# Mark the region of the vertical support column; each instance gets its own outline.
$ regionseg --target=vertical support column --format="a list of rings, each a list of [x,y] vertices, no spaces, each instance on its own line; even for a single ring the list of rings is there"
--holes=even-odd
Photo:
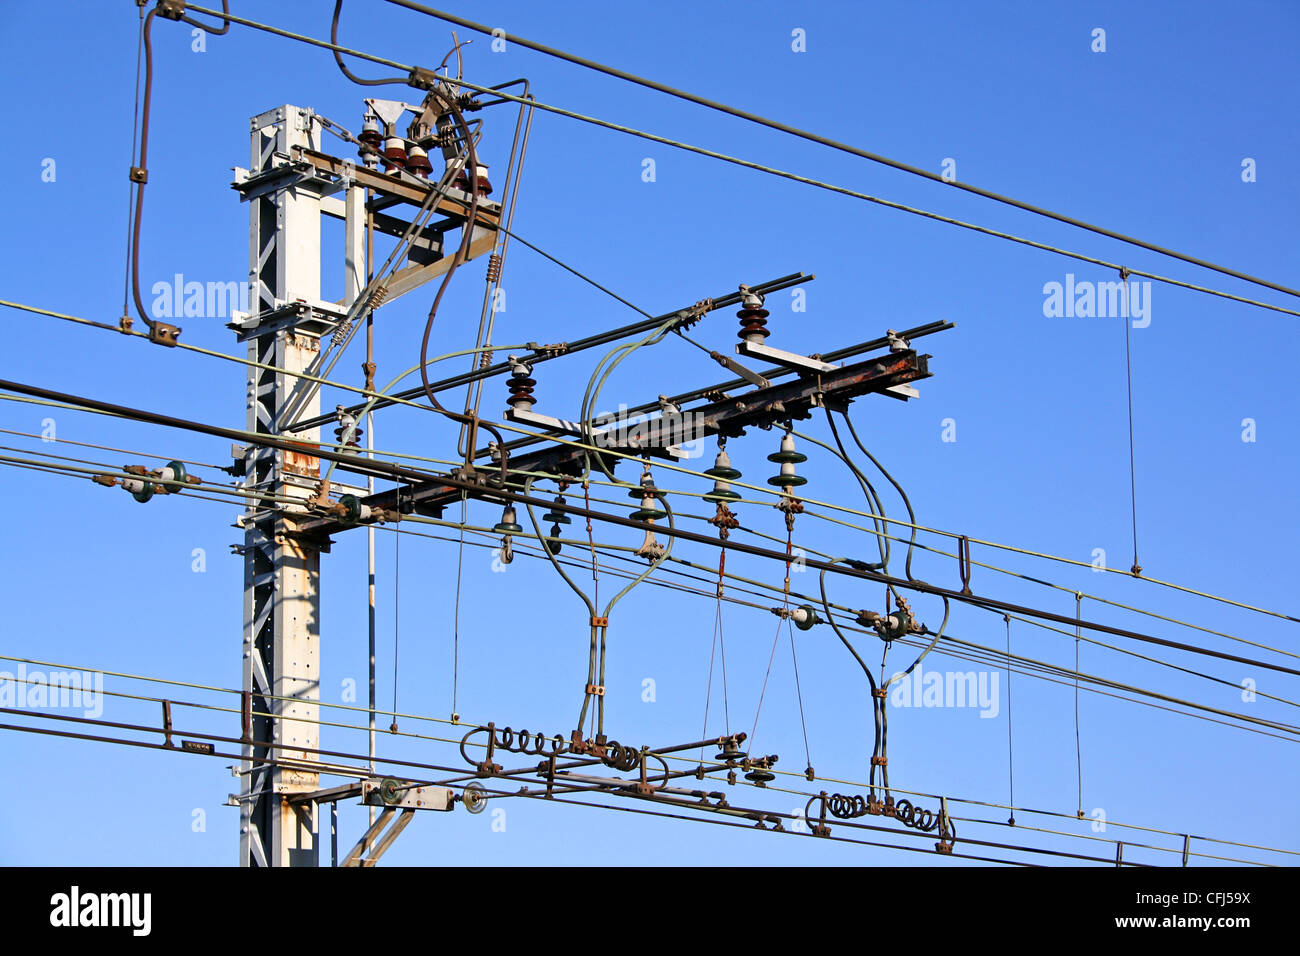
[[[314,804],[288,805],[285,795],[319,789],[319,775],[283,764],[319,758],[319,671],[320,551],[294,534],[294,519],[251,503],[243,521],[246,532],[243,661],[243,689],[252,693],[252,738],[244,744],[241,804],[240,861],[243,866],[316,866],[319,853],[317,809]],[[265,322],[247,331],[250,360],[292,371],[305,371],[320,351],[321,323],[309,317],[295,321],[279,308],[295,300],[318,301],[320,293],[320,196],[289,179],[250,200],[250,306]],[[319,476],[319,459],[306,451],[299,453],[249,447],[245,457],[246,487],[272,495],[291,513],[297,506],[282,499],[307,500]],[[272,170],[287,160],[292,145],[317,146],[311,111],[286,105],[251,119],[251,176]],[[307,383],[291,374],[249,367],[246,429],[278,436],[284,430],[285,409],[297,406]],[[319,393],[295,409],[297,418],[319,414]],[[319,429],[293,433],[294,440],[317,442]]]
[[[344,266],[345,272],[344,297],[340,305],[350,310],[368,283],[366,188],[351,184],[346,188],[345,204]],[[374,772],[376,747],[376,610],[375,531],[372,525],[367,530],[368,644],[368,770]],[[367,415],[363,422],[367,450],[374,451],[373,415]],[[368,360],[371,353],[372,315],[367,311],[358,315],[358,320],[365,318]],[[367,479],[367,492],[373,495],[375,487],[373,476]],[[374,825],[375,809],[372,805],[368,810],[369,823]]]

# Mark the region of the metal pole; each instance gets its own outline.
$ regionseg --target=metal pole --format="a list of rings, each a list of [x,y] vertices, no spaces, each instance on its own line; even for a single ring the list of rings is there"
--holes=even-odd
[[[252,733],[243,747],[240,860],[243,866],[314,866],[318,864],[318,809],[315,804],[294,805],[287,796],[319,789],[319,773],[264,763],[273,746],[282,757],[307,759],[319,746],[319,548],[290,534],[293,512],[303,513],[319,479],[320,460],[301,449],[248,444],[244,460],[246,487],[301,502],[276,515],[251,503],[242,523],[245,529],[243,688],[251,697]],[[250,196],[250,306],[256,323],[243,331],[250,360],[296,372],[306,371],[319,353],[321,332],[328,326],[310,310],[286,321],[281,307],[292,301],[320,302],[320,195],[276,183]],[[271,172],[291,147],[315,145],[312,111],[284,105],[251,119],[251,175]],[[290,432],[285,411],[302,392],[302,378],[250,365],[246,398],[248,431],[278,436]],[[314,397],[302,404],[301,415],[318,415],[319,399]],[[318,429],[296,433],[304,441],[318,441]]]
[[[377,642],[376,595],[375,532],[373,523],[367,529],[368,595],[368,658],[369,662],[368,685],[368,769],[373,774],[375,770],[376,740],[376,649]],[[367,436],[367,448],[372,458],[374,446],[373,414],[366,418]],[[372,344],[371,331],[373,317],[367,316],[367,346],[369,355]],[[367,477],[367,485],[370,496],[374,494],[375,480],[372,475]],[[370,823],[374,822],[375,808],[370,806],[368,815]]]

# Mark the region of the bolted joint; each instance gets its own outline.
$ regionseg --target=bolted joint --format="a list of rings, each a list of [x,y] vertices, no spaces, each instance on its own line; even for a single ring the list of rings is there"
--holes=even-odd
[[[905,603],[900,602],[903,606],[893,613],[886,616],[880,616],[873,625],[879,637],[886,642],[890,642],[904,635],[913,631],[914,621]]]
[[[414,65],[411,70],[406,81],[408,86],[427,92],[432,91],[439,86],[440,79],[434,71]]]
[[[179,327],[158,321],[154,321],[150,326],[149,341],[166,347],[173,348],[178,344],[178,338],[182,330]]]
[[[802,605],[791,610],[789,616],[797,628],[804,631],[809,630],[816,625],[823,622],[811,605]]]

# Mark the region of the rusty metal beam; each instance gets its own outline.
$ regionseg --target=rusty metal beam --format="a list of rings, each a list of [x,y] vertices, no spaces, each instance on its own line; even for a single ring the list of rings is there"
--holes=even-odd
[[[929,378],[928,355],[906,350],[875,357],[816,376],[803,377],[688,410],[701,435],[739,436],[746,427],[808,417],[812,409],[826,403],[845,403],[863,395],[882,392],[893,386]],[[435,480],[383,491],[364,500],[370,507],[403,512],[435,510],[461,499],[463,487]],[[511,470],[576,474],[578,462],[589,450],[562,443],[509,459]],[[302,521],[300,532],[325,535],[351,528],[330,517]],[[607,455],[606,462],[611,467],[620,459]],[[483,489],[490,498],[491,489]]]
[[[360,185],[386,196],[417,206],[424,203],[435,184],[422,181],[418,185],[402,178],[378,172],[356,164],[348,165],[342,159],[304,147],[293,147],[291,152],[294,159],[307,163],[318,171],[339,177],[347,176]],[[466,213],[466,202],[449,196],[442,196],[433,209],[451,217],[464,220]],[[481,199],[478,214],[478,227],[494,228],[500,217],[500,204]]]

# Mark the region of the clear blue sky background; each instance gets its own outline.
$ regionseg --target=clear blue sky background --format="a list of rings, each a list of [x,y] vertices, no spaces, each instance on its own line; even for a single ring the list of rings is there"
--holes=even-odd
[[[459,4],[456,12],[936,171],[952,157],[959,178],[1281,282],[1297,286],[1297,10],[1292,4],[670,4]],[[1115,278],[1104,270],[539,113],[520,194],[516,230],[655,314],[797,270],[816,273],[802,315],[773,295],[770,345],[813,353],[941,318],[957,328],[924,341],[934,373],[915,402],[864,399],[853,406],[860,433],[908,491],[922,524],[1068,556],[1127,568],[1131,558],[1123,325],[1118,319],[1044,318],[1044,283]],[[1297,318],[1157,285],[1149,327],[1132,331],[1141,562],[1149,575],[1294,613]],[[2,654],[229,687],[240,686],[242,564],[234,506],[169,498],[143,505],[87,481],[0,468]],[[114,323],[121,311],[136,5],[118,1],[0,8],[6,220],[0,251],[0,297]],[[248,164],[247,117],[292,102],[357,129],[364,95],[415,97],[399,87],[365,91],[344,81],[325,52],[237,27],[194,53],[189,28],[160,21],[141,280],[241,281],[247,273],[247,210],[229,188],[232,166]],[[221,805],[238,784],[216,761],[7,732],[0,739],[9,784],[0,803],[0,863],[232,865],[237,859],[237,811]],[[1080,707],[1084,808],[1111,819],[1296,849],[1296,744],[1085,691]],[[465,53],[466,77],[487,84],[528,76],[539,99],[1118,262],[1294,307],[1292,300],[510,47],[497,54],[478,36]],[[492,832],[492,815],[420,818],[389,852],[391,863],[913,864],[929,857],[509,800],[505,832]],[[485,550],[467,548],[461,599],[459,708],[466,720],[569,732],[585,678],[586,612],[545,563],[520,559],[499,575]],[[245,375],[240,366],[5,309],[1,376],[242,429]],[[699,736],[712,631],[713,602],[643,586],[612,617],[607,728],[617,739],[656,747]],[[907,789],[1003,802],[1008,795],[1005,700],[994,720],[960,708],[895,710],[889,723],[892,782]],[[399,709],[446,718],[450,712],[455,546],[406,537],[401,546]],[[871,746],[865,683],[827,627],[797,636],[812,763],[825,776],[863,780]],[[509,259],[498,341],[561,341],[634,320],[635,315],[518,246]],[[1076,790],[1073,687],[1014,678],[1016,803],[1072,814]],[[1297,625],[1130,580],[976,548],[977,558],[1273,646],[1295,650]],[[365,535],[352,532],[324,560],[322,696],[365,678]],[[37,433],[51,416],[59,437],[226,465],[229,443],[66,411],[1,402],[0,428]],[[451,43],[445,24],[375,2],[346,3],[342,41],[405,62],[435,65]],[[1293,722],[1295,709],[1085,643],[1083,670],[1229,710]],[[602,396],[610,409],[725,378],[703,355],[675,339],[624,362]],[[750,730],[776,621],[767,611],[726,608],[732,729]],[[781,639],[755,746],[797,772],[805,760],[788,645]],[[377,321],[379,381],[414,363],[430,289],[382,310]],[[379,447],[444,457],[455,432],[429,415],[397,409],[377,419]],[[436,324],[432,354],[463,347],[477,317],[482,263],[454,281]],[[573,418],[596,352],[539,368],[539,410]],[[391,705],[394,631],[393,534],[379,532],[380,702]],[[1168,638],[1293,664],[1293,659],[1085,601],[1093,617]],[[325,38],[332,3],[233,1],[234,12]],[[1152,655],[1295,700],[1296,680],[1158,648]],[[976,569],[977,591],[1072,614],[1072,595]],[[860,504],[859,490],[839,463],[809,447],[809,497]],[[870,557],[871,538],[805,517],[798,532],[811,548]],[[1014,651],[1072,666],[1072,639],[1016,624]],[[777,434],[757,431],[730,447],[747,480],[765,483]],[[949,630],[964,641],[1002,646],[1001,617],[961,607]],[[236,353],[233,337],[219,317],[183,321],[185,342]],[[482,148],[500,179],[514,117],[490,113]],[[454,764],[450,747],[380,737],[383,754]],[[731,349],[736,325],[725,311],[695,329],[712,348]],[[179,712],[182,728],[236,734],[237,716]],[[833,601],[877,608],[880,588],[834,581]],[[1128,840],[1134,832],[1022,815],[1021,822]],[[328,233],[325,295],[341,296],[341,239]],[[917,577],[957,587],[954,562],[919,556]],[[110,701],[107,719],[157,722],[157,705]],[[364,735],[327,729],[324,747],[364,750]],[[779,534],[778,513],[748,505],[744,521]],[[365,812],[344,806],[341,842],[359,836]],[[71,455],[83,453],[6,434],[0,444]],[[780,582],[778,570],[737,559],[727,567]],[[361,354],[349,351],[338,373],[359,385]],[[936,655],[922,666],[965,671],[979,666]],[[919,617],[937,626],[939,603],[917,596]],[[792,811],[803,799],[774,792],[762,804]],[[503,410],[504,387],[490,386],[483,411]],[[120,465],[142,458],[88,451],[85,456]],[[476,503],[473,522],[492,524],[499,512]],[[1257,442],[1242,442],[1242,419],[1257,422]],[[1241,181],[1245,157],[1257,161],[1258,181]],[[1106,52],[1090,51],[1095,27],[1106,29]],[[806,30],[807,52],[791,51],[793,29]],[[157,693],[110,677],[109,690]],[[643,679],[656,681],[656,702],[641,701]],[[656,182],[642,181],[643,159],[656,160]],[[714,552],[683,547],[680,555],[707,562]],[[940,440],[945,418],[955,420],[956,442]],[[205,549],[206,571],[192,571],[193,549]]]

